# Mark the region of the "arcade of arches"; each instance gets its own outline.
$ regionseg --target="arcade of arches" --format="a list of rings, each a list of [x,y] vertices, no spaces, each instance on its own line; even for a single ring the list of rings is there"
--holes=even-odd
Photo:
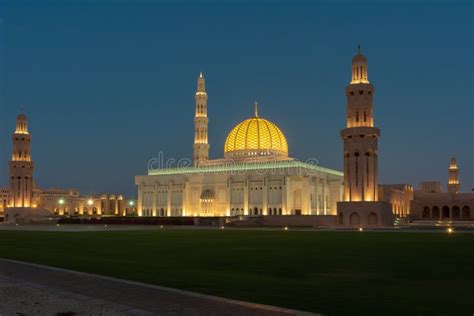
[[[433,206],[424,206],[422,215],[422,219],[439,220],[473,220],[473,215],[470,206],[466,205],[462,206],[455,205],[450,207],[446,205],[441,206],[435,205]]]

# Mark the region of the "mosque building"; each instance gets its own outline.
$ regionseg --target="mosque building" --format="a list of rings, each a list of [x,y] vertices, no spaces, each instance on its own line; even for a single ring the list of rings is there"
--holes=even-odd
[[[148,175],[135,177],[138,188],[138,214],[144,216],[221,216],[254,215],[336,215],[336,203],[341,199],[343,179],[343,174],[339,171],[319,166],[313,163],[299,161],[289,156],[288,144],[285,135],[276,124],[260,116],[257,102],[252,117],[244,120],[231,129],[224,144],[224,157],[219,159],[209,159],[207,96],[204,77],[202,73],[198,77],[195,104],[193,159],[193,166],[178,168],[149,169]]]
[[[31,221],[63,216],[93,217],[108,216],[175,217],[217,217],[232,221],[247,221],[255,219],[257,225],[332,226],[390,226],[401,221],[474,221],[474,193],[461,193],[457,160],[452,157],[448,170],[447,192],[443,192],[439,181],[422,182],[416,191],[411,184],[379,184],[378,147],[380,129],[376,127],[373,100],[375,88],[369,81],[367,58],[361,54],[359,50],[352,60],[352,77],[345,89],[346,100],[346,126],[340,133],[343,144],[343,172],[320,166],[312,160],[300,161],[290,156],[288,141],[278,125],[260,115],[258,104],[254,105],[253,115],[242,121],[230,130],[223,145],[223,157],[216,159],[209,158],[208,117],[208,97],[204,74],[199,74],[195,96],[193,158],[193,163],[186,166],[177,165],[173,167],[149,164],[148,174],[135,176],[138,193],[137,201],[124,199],[122,195],[109,194],[83,196],[75,189],[39,189],[32,176],[35,166],[31,156],[32,135],[29,131],[27,118],[22,112],[17,118],[15,131],[12,136],[12,155],[9,165],[8,188],[0,188],[0,213],[6,222]]]
[[[345,90],[347,101],[346,128],[341,131],[344,148],[343,172],[300,161],[289,156],[288,143],[281,129],[273,122],[260,116],[256,102],[253,116],[243,121],[230,130],[223,147],[223,158],[209,159],[209,152],[207,104],[208,97],[203,73],[198,77],[195,99],[193,165],[184,167],[149,168],[147,175],[136,176],[135,181],[138,188],[138,216],[213,216],[226,217],[243,216],[267,219],[285,215],[289,223],[288,215],[306,218],[296,224],[321,224],[331,226],[392,226],[395,218],[423,219],[419,205],[423,190],[416,192],[410,184],[378,184],[378,139],[381,131],[376,127],[373,105],[374,87],[369,81],[367,58],[361,54],[360,49],[352,60],[352,77]],[[451,198],[461,198],[456,171],[453,166],[450,170],[449,190]],[[467,204],[464,213],[455,208],[451,214],[466,214],[457,218],[470,219]],[[465,199],[470,206],[473,201],[472,194],[466,194]],[[436,213],[430,212],[430,219]]]

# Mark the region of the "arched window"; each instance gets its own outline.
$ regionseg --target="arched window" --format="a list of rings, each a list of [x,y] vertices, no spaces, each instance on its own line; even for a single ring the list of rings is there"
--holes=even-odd
[[[369,187],[369,161],[370,153],[368,152],[365,153],[366,159],[366,186]],[[364,113],[365,115],[365,112]]]
[[[341,213],[339,213],[338,218],[338,223],[339,225],[343,225],[344,223],[343,218],[343,214]]]
[[[450,217],[450,210],[448,206],[443,206],[442,211],[442,219],[449,219]]]
[[[357,152],[356,151],[354,155],[355,157],[355,174],[356,180],[355,178],[356,182],[356,188],[358,185],[358,163],[359,153]]]
[[[460,208],[457,206],[453,206],[452,209],[452,218],[455,219],[459,219],[460,217]]]
[[[369,213],[368,218],[368,224],[371,225],[376,225],[377,223],[377,216],[374,212],[370,212],[372,213]]]
[[[350,225],[357,226],[355,225],[360,225],[360,217],[358,213],[357,212],[353,212],[350,216]]]
[[[422,217],[424,219],[429,219],[430,217],[430,211],[429,207],[425,206],[423,210]]]
[[[470,211],[470,207],[466,205],[462,209],[462,219],[470,219],[471,215]]]
[[[439,219],[440,217],[440,210],[438,206],[434,206],[432,209],[432,218],[435,219]]]

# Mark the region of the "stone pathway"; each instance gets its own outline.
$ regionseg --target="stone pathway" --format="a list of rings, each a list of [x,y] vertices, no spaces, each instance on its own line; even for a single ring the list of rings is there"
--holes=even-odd
[[[304,312],[222,298],[174,289],[128,281],[107,277],[9,260],[0,258],[0,315],[43,315],[62,316],[85,315],[220,315],[316,315]]]

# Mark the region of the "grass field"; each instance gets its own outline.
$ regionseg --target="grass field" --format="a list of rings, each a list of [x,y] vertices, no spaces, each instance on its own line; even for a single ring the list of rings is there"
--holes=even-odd
[[[177,230],[161,229],[154,231],[112,232],[46,232],[0,231],[0,257],[20,260],[128,279],[233,298],[335,315],[472,315],[474,311],[474,234],[418,233],[265,231]]]

